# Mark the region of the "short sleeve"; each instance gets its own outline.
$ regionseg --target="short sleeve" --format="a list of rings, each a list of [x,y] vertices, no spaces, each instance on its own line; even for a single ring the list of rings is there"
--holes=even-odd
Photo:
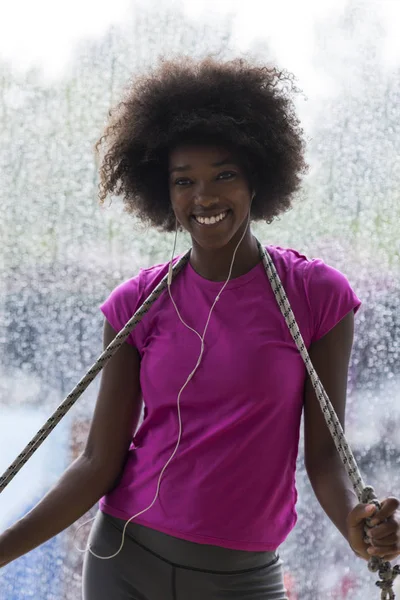
[[[347,278],[339,271],[323,262],[321,259],[315,259],[308,262],[305,277],[305,289],[311,314],[312,331],[311,334],[311,343],[320,339],[325,335],[351,311],[357,312],[361,304],[361,302],[351,287]]]
[[[120,284],[115,288],[104,302],[100,305],[100,309],[115,331],[120,332],[142,303],[141,280],[141,272],[139,275]],[[136,328],[131,332],[126,340],[128,343],[137,347],[135,331],[138,326],[136,324]]]

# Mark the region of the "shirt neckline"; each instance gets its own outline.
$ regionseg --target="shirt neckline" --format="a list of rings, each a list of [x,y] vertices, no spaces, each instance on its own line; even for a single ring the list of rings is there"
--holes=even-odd
[[[229,280],[224,290],[237,288],[247,284],[264,270],[263,262],[261,261],[246,273],[238,277]],[[224,285],[225,281],[214,281],[206,279],[196,272],[190,262],[189,260],[186,266],[188,276],[201,287],[204,288],[216,291],[220,290]]]

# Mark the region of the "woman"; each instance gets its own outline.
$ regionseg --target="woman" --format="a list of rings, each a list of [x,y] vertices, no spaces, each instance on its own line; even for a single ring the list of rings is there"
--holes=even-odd
[[[286,599],[279,548],[296,523],[295,469],[302,409],[305,415],[305,457],[307,472],[320,504],[358,556],[367,560],[372,552],[391,560],[400,554],[398,499],[385,498],[367,544],[363,536],[364,523],[375,507],[359,504],[333,444],[301,358],[281,314],[260,259],[260,250],[250,228],[250,221],[269,221],[289,207],[306,169],[302,131],[293,110],[291,77],[272,68],[254,66],[243,60],[222,63],[209,58],[202,61],[184,60],[164,62],[152,73],[135,80],[98,143],[106,148],[101,170],[101,202],[110,193],[122,194],[128,211],[164,231],[188,231],[193,242],[189,260],[104,368],[98,399],[85,450],[41,503],[0,538],[0,561],[5,564],[70,526],[101,498],[84,562],[84,600],[197,600],[227,598],[282,600]],[[352,343],[354,314],[361,305],[344,276],[319,260],[309,260],[294,250],[268,246],[316,369],[342,423],[344,419],[347,373]],[[104,344],[105,348],[169,271],[169,262],[143,270],[117,287],[101,307],[104,314]],[[137,430],[143,397],[145,419]]]

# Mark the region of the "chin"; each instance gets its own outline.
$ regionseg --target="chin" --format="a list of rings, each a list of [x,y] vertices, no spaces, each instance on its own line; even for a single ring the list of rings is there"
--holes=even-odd
[[[219,250],[233,243],[232,242],[238,236],[234,235],[238,232],[226,233],[225,235],[221,234],[200,236],[199,234],[195,235],[191,232],[192,243],[197,245],[205,250]]]

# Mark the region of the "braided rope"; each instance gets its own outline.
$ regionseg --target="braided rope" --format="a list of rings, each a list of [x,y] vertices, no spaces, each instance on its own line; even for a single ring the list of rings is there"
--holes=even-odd
[[[347,441],[342,427],[334,409],[324,388],[314,368],[288,299],[274,264],[268,252],[257,240],[258,246],[269,281],[280,309],[295,343],[303,359],[322,411],[324,417],[342,462],[351,481],[359,502],[375,504],[379,511],[380,504],[374,491],[373,487],[365,485],[350,447]],[[393,584],[395,579],[400,573],[400,564],[392,567],[391,563],[375,556],[369,559],[368,567],[371,572],[378,572],[381,581],[375,583],[381,590],[381,600],[394,600]],[[365,533],[367,533],[372,517],[366,522]]]
[[[86,374],[64,400],[9,467],[0,478],[0,494],[23,466],[40,446],[60,421],[70,409],[109,360],[119,348],[148,311],[153,304],[167,287],[167,274],[157,286],[120,332],[116,336],[106,349],[102,353]],[[175,263],[172,270],[174,276],[187,264],[190,254],[190,250]]]
[[[338,452],[360,502],[367,503],[373,503],[380,508],[374,489],[370,486],[365,486],[353,454],[347,441],[338,418],[326,392],[312,364],[303,339],[281,281],[269,253],[257,240],[259,250],[267,276],[280,309],[284,317],[290,332],[302,357],[314,388],[326,422]],[[0,478],[0,494],[70,409],[101,370],[122,344],[167,287],[168,274],[165,276],[158,285],[99,357],[83,378],[79,382],[9,467]],[[382,580],[375,583],[381,589],[381,600],[394,600],[393,583],[396,576],[400,574],[400,566],[396,565],[392,568],[389,562],[377,557],[371,557],[368,563],[369,571],[377,572]],[[173,278],[187,264],[190,254],[190,249],[172,268]],[[370,524],[371,519],[367,519],[366,533]]]

